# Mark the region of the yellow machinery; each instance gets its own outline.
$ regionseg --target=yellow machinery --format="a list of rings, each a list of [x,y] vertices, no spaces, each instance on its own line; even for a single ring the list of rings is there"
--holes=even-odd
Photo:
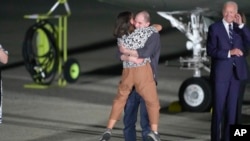
[[[76,82],[79,77],[80,71],[80,66],[77,60],[72,58],[68,60],[67,53],[67,28],[68,18],[71,14],[70,8],[66,0],[58,0],[51,8],[46,14],[41,14],[25,15],[24,18],[29,19],[34,19],[36,20],[35,24],[30,27],[27,31],[25,37],[22,51],[25,64],[26,68],[31,75],[32,78],[35,83],[25,85],[26,88],[47,88],[56,78],[58,82],[58,86],[66,86],[67,82],[71,83]],[[67,14],[52,15],[58,6],[64,6]],[[54,24],[48,20],[56,20],[56,24]]]

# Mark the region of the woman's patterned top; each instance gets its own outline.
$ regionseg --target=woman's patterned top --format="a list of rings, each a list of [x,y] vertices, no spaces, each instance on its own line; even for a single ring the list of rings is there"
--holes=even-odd
[[[127,49],[134,50],[141,48],[143,48],[149,36],[150,37],[154,32],[158,32],[155,27],[151,26],[145,28],[141,28],[135,29],[135,31],[128,35],[125,35],[121,37],[123,38],[118,38],[118,44],[120,44],[126,47]],[[144,58],[144,61],[142,63],[138,64],[131,62],[127,61],[123,61],[123,68],[128,68],[142,66],[146,64],[148,62],[150,62],[150,58],[148,57],[149,58]]]

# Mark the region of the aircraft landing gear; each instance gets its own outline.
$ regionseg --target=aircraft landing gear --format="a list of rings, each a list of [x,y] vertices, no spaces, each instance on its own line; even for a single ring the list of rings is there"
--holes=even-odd
[[[172,26],[176,28],[180,31],[185,34],[188,40],[186,43],[186,48],[193,51],[193,56],[185,58],[180,57],[181,69],[188,70],[194,70],[193,77],[186,79],[181,85],[179,92],[179,102],[183,110],[195,112],[202,112],[206,111],[211,108],[212,98],[212,94],[209,79],[208,77],[201,76],[201,69],[203,69],[210,74],[210,61],[208,57],[207,58],[205,43],[209,24],[212,23],[206,17],[201,14],[205,12],[209,9],[197,9],[192,11],[186,11],[164,12],[158,12],[159,15],[169,20]],[[187,16],[184,19],[183,16]],[[187,22],[187,24],[184,23]]]
[[[193,77],[186,79],[181,85],[179,91],[179,97],[180,103],[182,107],[185,111],[199,112],[203,112],[209,110],[211,106],[212,98],[211,88],[210,85],[208,77]]]

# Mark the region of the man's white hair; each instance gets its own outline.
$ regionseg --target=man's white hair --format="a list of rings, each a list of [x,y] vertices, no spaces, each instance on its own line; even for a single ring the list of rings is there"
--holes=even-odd
[[[223,7],[223,10],[226,6],[230,5],[234,5],[236,9],[237,12],[238,10],[238,4],[234,1],[229,1],[225,2],[225,3]]]

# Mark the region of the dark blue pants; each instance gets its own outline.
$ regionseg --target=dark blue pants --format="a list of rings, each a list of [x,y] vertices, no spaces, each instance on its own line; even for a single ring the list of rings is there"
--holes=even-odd
[[[133,90],[129,96],[127,102],[125,106],[124,113],[124,117],[123,121],[124,123],[124,127],[123,131],[124,133],[125,141],[136,141],[136,129],[137,115],[139,107],[140,104],[140,124],[142,129],[142,133],[143,141],[146,141],[146,137],[147,135],[150,131],[150,127],[148,115],[145,103],[141,96],[134,90]]]
[[[241,85],[241,81],[235,79],[237,78],[233,77],[232,76],[231,81],[227,82],[214,82],[214,94],[212,118],[211,127],[211,141],[229,141],[230,132],[229,128],[231,124],[232,125],[236,123],[236,117],[238,97],[240,90]]]

